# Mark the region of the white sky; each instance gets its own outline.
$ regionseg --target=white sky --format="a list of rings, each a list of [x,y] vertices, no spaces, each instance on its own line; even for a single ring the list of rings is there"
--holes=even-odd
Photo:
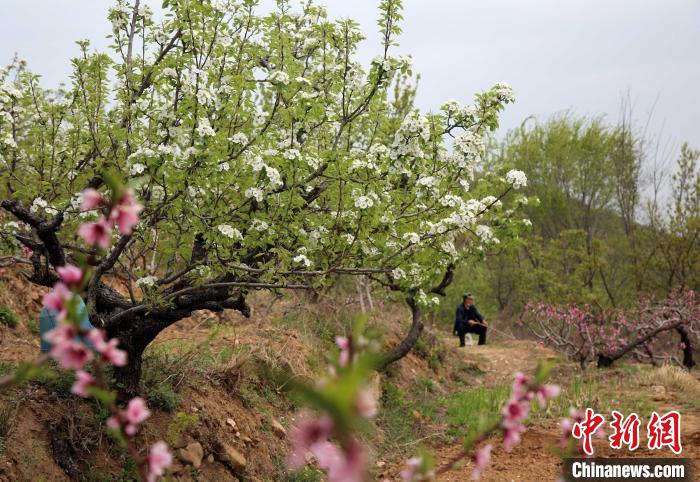
[[[519,125],[529,114],[543,118],[567,108],[581,114],[607,114],[611,120],[617,120],[621,95],[630,91],[638,123],[644,124],[653,108],[650,132],[661,135],[674,154],[684,140],[700,149],[700,0],[405,0],[403,32],[396,54],[412,54],[416,71],[422,75],[418,96],[419,106],[425,110],[434,109],[450,98],[469,102],[473,93],[487,88],[497,81],[505,81],[513,86],[518,100],[503,114],[501,131]],[[16,52],[29,61],[31,70],[43,75],[47,84],[54,87],[70,73],[70,57],[77,53],[74,40],[88,38],[98,48],[106,47],[109,24],[104,18],[112,0],[2,0],[2,15],[0,19],[0,63],[7,63]],[[362,47],[361,59],[368,62],[378,51],[376,0],[325,0],[332,17],[350,17],[359,21],[368,36]],[[153,8],[160,5],[160,0],[146,0]]]

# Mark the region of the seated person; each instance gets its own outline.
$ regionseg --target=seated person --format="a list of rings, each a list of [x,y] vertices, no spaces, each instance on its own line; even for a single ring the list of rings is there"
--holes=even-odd
[[[455,335],[460,337],[460,347],[465,347],[465,335],[468,333],[475,333],[479,335],[479,345],[484,345],[486,342],[486,336],[488,323],[480,313],[474,303],[474,299],[471,293],[463,293],[463,301],[458,307],[456,311],[456,317],[453,331]]]

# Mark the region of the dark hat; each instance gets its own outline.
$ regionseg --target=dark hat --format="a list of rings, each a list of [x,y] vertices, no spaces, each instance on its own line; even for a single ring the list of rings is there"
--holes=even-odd
[[[471,293],[469,292],[464,292],[462,295],[463,300],[470,298],[473,299],[473,297]]]

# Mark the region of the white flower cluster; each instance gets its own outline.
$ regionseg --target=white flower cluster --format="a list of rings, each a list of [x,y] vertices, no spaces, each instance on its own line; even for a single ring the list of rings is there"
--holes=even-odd
[[[231,239],[239,240],[243,239],[242,235],[239,230],[227,224],[222,224],[217,226],[218,231],[225,236]]]
[[[304,254],[299,254],[292,259],[296,263],[301,264],[308,268],[312,264],[308,257]]]
[[[460,122],[469,121],[473,121],[477,112],[475,105],[465,105],[456,100],[452,99],[441,106],[441,109],[450,117]]]
[[[522,187],[527,186],[527,177],[524,172],[519,170],[514,169],[509,171],[506,175],[506,182],[512,185],[514,189],[518,189]]]
[[[205,117],[200,119],[197,128],[197,132],[201,137],[205,137],[214,136],[216,132],[211,126],[208,118]]]
[[[454,144],[455,150],[469,159],[473,159],[478,162],[480,160],[485,148],[484,142],[482,136],[476,132],[471,130],[466,130],[458,135],[455,139]]]
[[[136,282],[136,283],[141,289],[154,287],[158,279],[154,276],[147,276],[145,277],[139,278]]]
[[[290,81],[290,78],[288,74],[282,71],[276,71],[271,73],[268,77],[268,81],[285,85],[288,85]]]
[[[430,125],[427,118],[417,113],[413,113],[406,116],[401,126],[397,131],[392,146],[391,157],[395,159],[400,156],[407,156],[417,158],[424,157],[424,153],[420,145],[420,138],[427,142],[430,138]]]
[[[502,82],[498,82],[492,87],[492,91],[495,93],[499,101],[506,103],[510,103],[515,102],[515,97],[511,86],[506,83]]]

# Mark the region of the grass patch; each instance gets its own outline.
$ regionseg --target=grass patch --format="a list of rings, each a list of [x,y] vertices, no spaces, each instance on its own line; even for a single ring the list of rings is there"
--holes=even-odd
[[[19,410],[20,404],[20,400],[8,400],[10,401],[0,402],[0,454],[4,451],[7,438],[10,436],[15,424],[17,414]]]
[[[17,327],[19,323],[19,317],[10,309],[4,305],[0,305],[0,323],[1,323],[13,329]]]
[[[412,404],[407,401],[401,391],[394,383],[383,377],[382,385],[381,409],[378,416],[377,423],[384,432],[386,442],[398,447],[416,438],[414,427],[414,421]]]
[[[502,383],[491,388],[479,387],[458,392],[451,395],[444,401],[446,421],[449,427],[448,434],[456,436],[461,436],[475,429],[495,422],[500,416],[501,408],[510,395],[510,386]]]

